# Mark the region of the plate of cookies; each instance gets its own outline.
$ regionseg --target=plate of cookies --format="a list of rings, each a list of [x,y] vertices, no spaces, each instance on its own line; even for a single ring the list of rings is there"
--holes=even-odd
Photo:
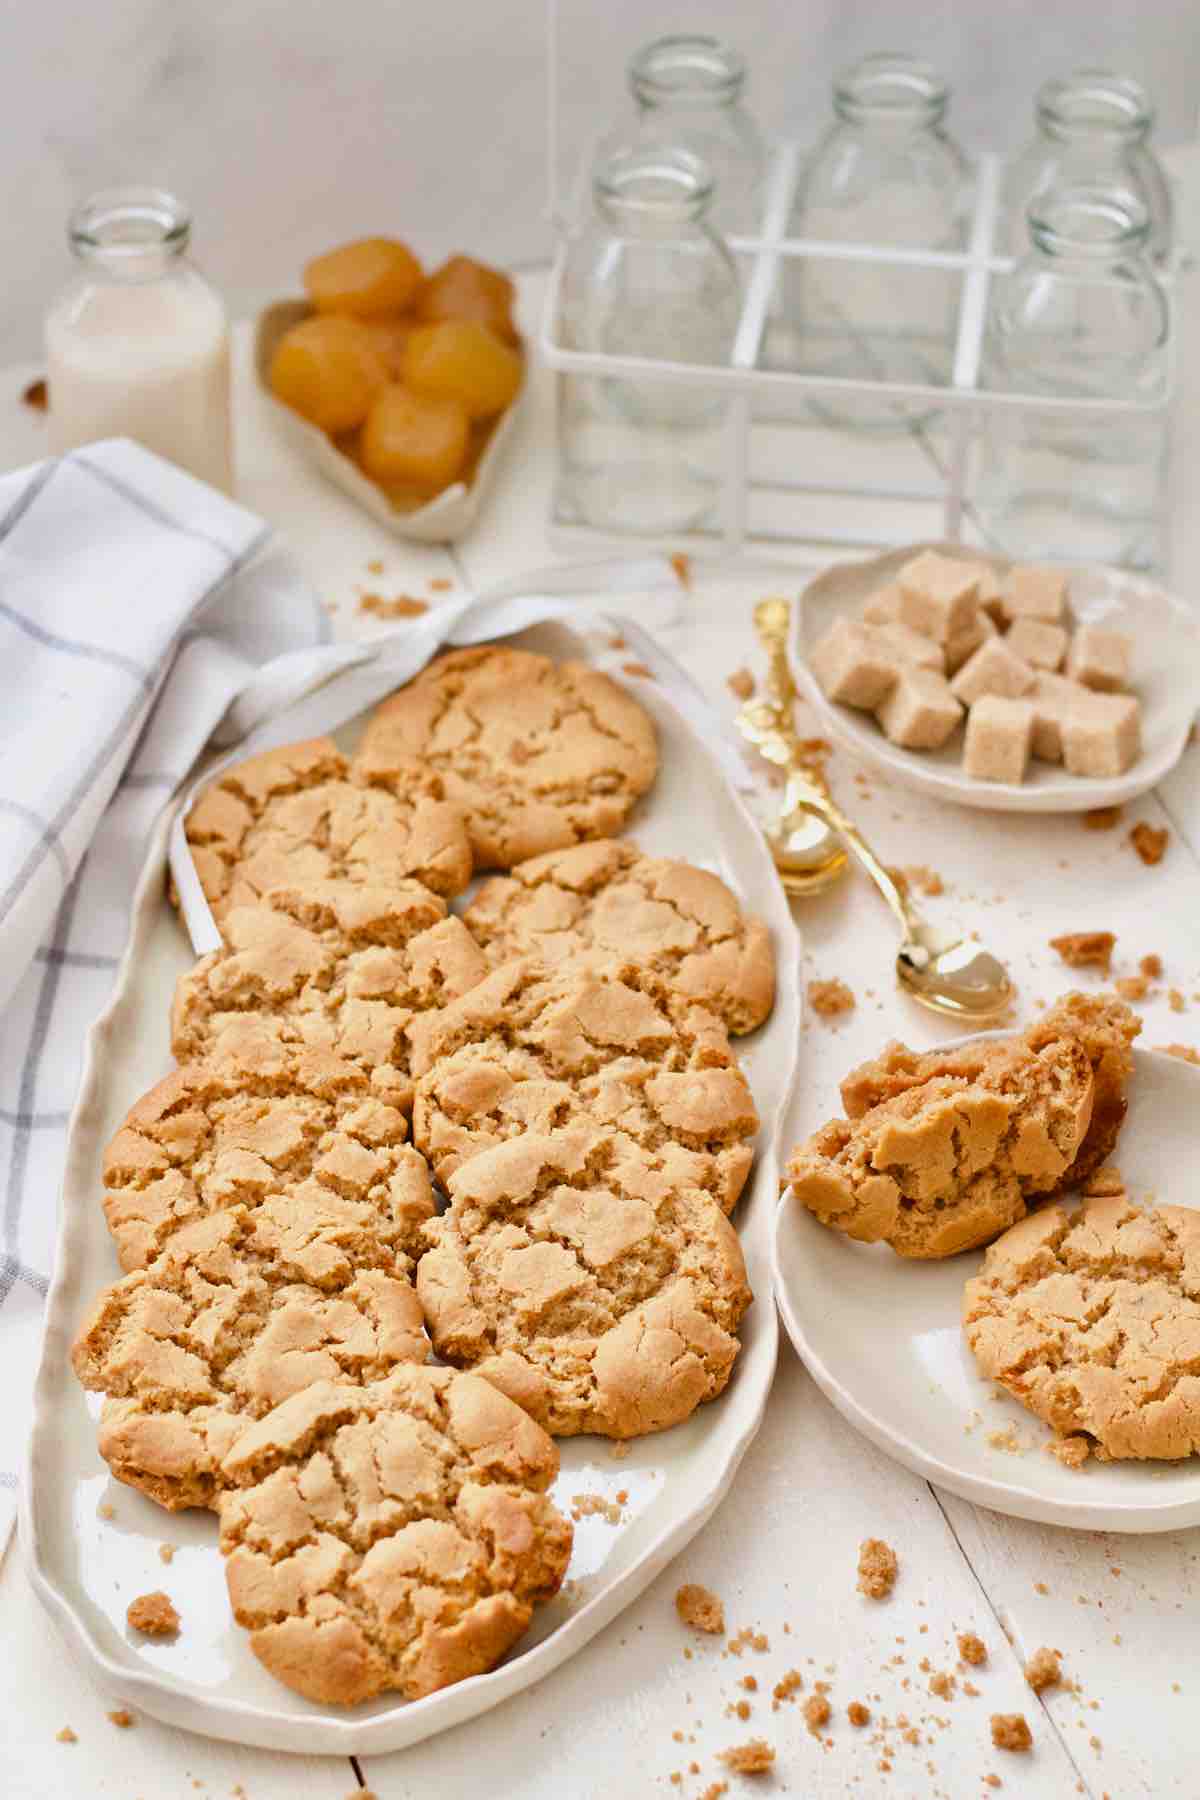
[[[585,615],[437,654],[396,692],[331,732],[226,760],[184,802],[183,830],[217,945],[196,959],[166,877],[167,820],[150,849],[116,995],[91,1035],[65,1175],[62,1236],[39,1380],[25,1526],[37,1591],[110,1693],[178,1726],[264,1747],[343,1753],[394,1750],[475,1715],[547,1673],[614,1617],[697,1531],[725,1492],[762,1416],[778,1346],[768,1247],[778,1178],[774,1135],[795,1078],[800,1016],[797,935],[761,837],[659,651],[659,679],[621,674],[610,621]],[[338,709],[336,674],[320,703]]]
[[[1145,1533],[1200,1524],[1200,1216],[1186,1182],[1192,1119],[1200,1099],[1200,1071],[1183,1060],[1134,1048],[1140,1021],[1115,996],[1069,994],[1021,1034],[988,1033],[921,1054],[891,1042],[877,1058],[848,1072],[840,1087],[844,1111],[794,1149],[775,1222],[776,1295],[789,1334],[823,1392],[856,1428],[916,1473],[974,1503],[1057,1526]]]
[[[915,789],[964,805],[1004,811],[1082,811],[1129,800],[1153,787],[1179,759],[1200,705],[1200,620],[1184,601],[1145,578],[1109,568],[1018,565],[957,543],[920,545],[827,570],[804,590],[798,664],[808,693],[833,732],[864,757]]]

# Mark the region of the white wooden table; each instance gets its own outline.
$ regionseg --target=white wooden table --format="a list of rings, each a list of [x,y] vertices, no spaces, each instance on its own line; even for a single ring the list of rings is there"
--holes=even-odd
[[[364,1763],[248,1751],[170,1730],[145,1717],[123,1732],[36,1605],[15,1547],[0,1573],[0,1792],[9,1797],[114,1796],[163,1800],[244,1794],[248,1800],[342,1800],[366,1787],[385,1800],[437,1794],[438,1800],[596,1800],[655,1794],[697,1796],[724,1775],[716,1751],[760,1734],[776,1747],[775,1775],[758,1784],[730,1776],[732,1794],[987,1796],[989,1772],[1022,1796],[1196,1796],[1200,1667],[1195,1654],[1200,1532],[1128,1539],[1047,1529],[975,1509],[907,1474],[860,1439],[822,1399],[785,1341],[766,1420],[728,1499],[705,1530],[646,1594],[566,1668],[487,1716],[406,1752]],[[872,781],[864,800],[844,752],[834,756],[831,777],[889,863],[936,866],[948,890],[929,910],[976,928],[1014,968],[1024,1013],[1071,985],[1046,943],[1057,932],[1094,927],[1116,931],[1121,971],[1156,950],[1188,1000],[1185,1014],[1147,1004],[1144,1044],[1200,1038],[1200,746],[1193,747],[1162,792],[1129,809],[1122,829],[1098,834],[1068,820],[959,812]],[[342,633],[379,628],[356,612],[358,589],[440,599],[431,582],[482,586],[553,561],[545,536],[551,436],[549,394],[538,388],[479,533],[458,553],[404,549],[304,471],[277,442],[248,389],[240,406],[242,497],[292,539]],[[947,1034],[892,989],[893,927],[866,882],[853,878],[797,911],[811,975],[843,975],[858,993],[858,1010],[835,1028],[810,1020],[805,1039],[809,1125],[830,1115],[840,1074],[892,1034],[930,1045]],[[690,602],[666,640],[728,715],[734,707],[723,678],[740,663],[756,664],[746,616]],[[679,1627],[672,1596],[682,1580],[704,1582],[723,1597],[732,1630],[747,1624],[767,1634],[770,1650],[736,1658]],[[1193,354],[1180,413],[1177,572],[1200,568],[1200,528],[1193,520],[1200,435],[1200,379]],[[11,467],[43,452],[43,425],[17,401],[30,369],[0,376],[0,464]],[[807,1732],[797,1700],[772,1711],[771,1687],[789,1668],[831,1683],[830,1747]],[[956,1632],[976,1630],[991,1652],[974,1697],[933,1698],[927,1669],[954,1669]],[[876,1605],[855,1593],[857,1546],[867,1535],[888,1539],[903,1565],[893,1599]],[[1022,1659],[1042,1644],[1058,1647],[1076,1688],[1035,1696],[1022,1681]],[[1006,1756],[990,1746],[991,1712],[1024,1711],[1036,1741],[1032,1756]],[[1146,870],[1124,840],[1137,817],[1172,825],[1166,861]],[[856,1732],[844,1715],[852,1699],[872,1707],[873,1725]],[[531,324],[537,279],[522,292]],[[736,1701],[750,1702],[749,1719],[727,1716]],[[55,1741],[67,1723],[79,1742]]]

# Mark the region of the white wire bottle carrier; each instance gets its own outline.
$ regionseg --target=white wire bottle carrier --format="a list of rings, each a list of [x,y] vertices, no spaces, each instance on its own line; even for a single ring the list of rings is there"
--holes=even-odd
[[[988,389],[981,384],[981,364],[992,280],[1013,268],[1013,258],[995,253],[1003,159],[987,153],[975,161],[969,222],[963,251],[943,252],[788,237],[787,228],[802,152],[800,144],[788,140],[774,149],[765,186],[761,236],[729,239],[743,277],[741,316],[727,365],[711,366],[569,349],[558,339],[568,232],[561,224],[540,330],[540,352],[550,369],[583,376],[640,379],[703,388],[729,396],[719,496],[709,523],[692,531],[640,540],[714,554],[737,554],[752,546],[780,550],[788,544],[899,545],[920,538],[981,541],[970,512],[970,451],[980,420],[995,409],[1034,409],[1043,414],[1161,417],[1165,426],[1175,387],[1174,271],[1162,278],[1168,301],[1167,373],[1161,396],[1149,402],[1079,399]],[[861,379],[762,366],[773,297],[787,258],[811,258],[951,271],[960,274],[950,378],[945,385]],[[901,407],[912,416],[898,433],[830,431],[805,413],[804,402],[824,396],[846,396]],[[582,525],[555,514],[550,523],[553,537],[567,543],[610,543],[624,533]],[[1165,498],[1159,494],[1159,538]]]

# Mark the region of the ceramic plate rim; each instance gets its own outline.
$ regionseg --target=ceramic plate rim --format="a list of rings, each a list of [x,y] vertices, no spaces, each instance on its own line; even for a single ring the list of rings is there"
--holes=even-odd
[[[960,1469],[928,1451],[862,1402],[812,1346],[783,1273],[780,1249],[781,1230],[795,1204],[786,1188],[774,1208],[771,1233],[771,1269],[776,1302],[788,1336],[811,1377],[844,1419],[888,1455],[925,1480],[969,1502],[1002,1513],[1064,1528],[1148,1534],[1200,1525],[1200,1464],[1197,1469],[1195,1493],[1189,1498],[1168,1500],[1160,1504],[1081,1497],[1061,1503],[1018,1480],[982,1477]],[[1011,1032],[993,1031],[964,1035],[938,1047],[947,1052],[970,1044],[1010,1037]],[[1158,1058],[1161,1053],[1134,1048],[1134,1059]],[[1198,1099],[1200,1095],[1200,1075],[1197,1071]]]
[[[48,1295],[19,1510],[19,1540],[33,1589],[73,1649],[84,1657],[107,1690],[142,1706],[153,1717],[227,1741],[310,1754],[381,1753],[413,1743],[477,1716],[523,1688],[532,1686],[574,1655],[630,1604],[705,1524],[727,1493],[762,1420],[772,1386],[778,1351],[778,1317],[773,1298],[771,1194],[777,1182],[780,1132],[798,1080],[803,1002],[801,936],[780,889],[774,918],[778,992],[790,989],[797,1025],[791,1063],[772,1116],[762,1121],[755,1174],[764,1183],[754,1218],[762,1265],[760,1381],[756,1391],[742,1383],[723,1397],[739,1411],[723,1464],[695,1501],[658,1531],[627,1569],[610,1577],[554,1630],[495,1669],[417,1701],[403,1701],[363,1718],[323,1711],[304,1716],[223,1695],[211,1695],[169,1672],[119,1660],[103,1647],[60,1579],[38,1515],[38,1499],[52,1454],[53,1390],[67,1359],[86,1233],[101,1217],[94,1203],[90,1118],[108,1078],[107,1045],[136,979],[139,959],[163,900],[167,844],[176,798],[159,818],[133,897],[130,934],[108,1003],[87,1033],[80,1084],[68,1131],[55,1266]],[[716,754],[660,689],[655,700],[671,709],[682,733],[746,824],[746,845],[775,880],[762,836]]]
[[[1154,787],[1180,760],[1197,707],[1182,715],[1177,729],[1155,756],[1144,754],[1122,777],[1092,778],[1061,775],[1037,784],[983,783],[946,766],[890,744],[877,729],[869,728],[869,716],[829,701],[807,665],[809,598],[826,584],[834,585],[849,572],[884,583],[910,558],[927,550],[986,565],[1003,574],[1015,560],[959,542],[931,540],[829,565],[804,585],[797,610],[795,661],[801,688],[831,732],[842,744],[907,786],[932,797],[974,809],[1010,812],[1080,812],[1131,801]],[[1120,582],[1134,594],[1140,591],[1196,626],[1193,610],[1179,597],[1161,584],[1132,572],[1079,564],[1065,573]]]

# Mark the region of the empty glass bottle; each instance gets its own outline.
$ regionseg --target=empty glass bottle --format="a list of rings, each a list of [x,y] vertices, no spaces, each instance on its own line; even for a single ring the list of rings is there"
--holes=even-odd
[[[759,230],[765,155],[762,139],[744,104],[745,63],[738,51],[714,37],[701,35],[673,35],[654,40],[638,51],[628,65],[627,78],[636,108],[636,119],[611,131],[601,144],[597,169],[621,149],[644,147],[688,149],[708,166],[715,191],[709,222],[724,234],[752,235]]]
[[[812,155],[798,182],[789,235],[868,246],[944,251],[962,248],[966,171],[965,160],[942,126],[950,97],[947,84],[930,65],[916,58],[890,53],[866,57],[836,79],[833,97],[835,122]],[[815,256],[785,260],[783,303],[786,360],[803,371],[867,381],[898,381],[942,385],[949,379],[960,277],[954,270]],[[871,398],[828,396],[814,404],[823,416],[844,424],[878,427],[906,425],[931,409]]]
[[[1026,216],[1030,201],[1053,187],[1082,184],[1129,189],[1145,206],[1149,221],[1149,252],[1160,265],[1169,255],[1173,240],[1173,205],[1168,181],[1148,142],[1155,114],[1139,83],[1101,70],[1081,69],[1064,78],[1047,81],[1038,91],[1035,106],[1037,136],[1011,164],[1006,173],[1002,197],[1001,244],[1011,255],[1022,256],[1028,247]]]
[[[1036,397],[1026,408],[991,410],[985,418],[976,509],[980,524],[999,549],[1022,560],[1084,560],[1142,566],[1153,561],[1164,470],[1167,314],[1165,297],[1145,258],[1150,223],[1143,205],[1127,192],[1080,187],[1051,190],[1032,201],[1027,215],[1032,250],[997,286],[988,328],[983,371],[985,387]],[[1108,412],[1102,405],[1081,413],[1039,409],[1036,396],[1137,405],[1138,411]]]
[[[646,147],[616,152],[595,174],[593,215],[569,244],[563,282],[559,337],[564,348],[711,366],[728,363],[738,316],[738,277],[730,253],[706,221],[714,189],[705,164],[686,151]],[[721,434],[729,403],[721,392],[659,379],[646,375],[558,374],[559,472],[558,516],[620,531],[662,532],[697,525],[709,514],[719,489]]]

